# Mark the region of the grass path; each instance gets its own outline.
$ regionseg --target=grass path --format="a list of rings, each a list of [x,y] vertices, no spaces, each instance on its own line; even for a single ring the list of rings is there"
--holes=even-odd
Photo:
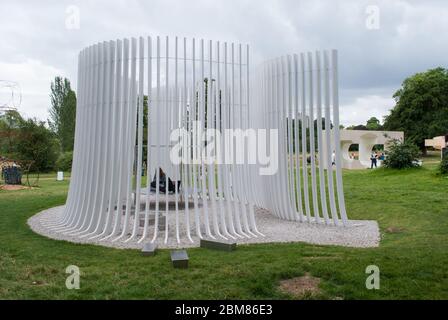
[[[41,187],[32,190],[10,191],[0,190],[0,299],[227,299],[265,299],[292,298],[278,291],[278,281],[308,273],[321,279],[321,294],[313,298],[372,299],[448,299],[448,179],[435,174],[436,163],[431,162],[423,168],[403,171],[370,170],[344,171],[344,183],[349,217],[353,219],[374,219],[379,222],[383,238],[380,248],[368,249],[359,249],[301,244],[264,244],[239,247],[237,251],[231,253],[208,251],[200,248],[189,250],[190,266],[188,270],[173,269],[170,265],[169,251],[161,250],[154,258],[142,257],[138,250],[122,250],[51,240],[33,233],[26,224],[28,218],[41,210],[64,203],[69,182],[57,182],[45,175],[40,183]],[[68,290],[65,286],[65,268],[72,264],[81,267],[81,290]],[[376,264],[381,270],[381,290],[367,290],[365,286],[365,267]]]

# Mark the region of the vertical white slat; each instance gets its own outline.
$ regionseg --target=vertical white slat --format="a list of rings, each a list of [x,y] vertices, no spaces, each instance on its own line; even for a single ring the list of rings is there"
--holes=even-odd
[[[133,37],[131,40],[131,70],[129,82],[128,107],[129,110],[127,124],[128,129],[127,130],[128,134],[127,141],[127,153],[126,176],[126,210],[124,220],[122,224],[122,231],[119,237],[118,237],[112,241],[116,241],[123,238],[128,232],[132,207],[135,202],[135,209],[134,213],[138,218],[140,207],[140,195],[135,194],[135,198],[133,202],[133,180],[135,163],[136,143],[135,145],[138,118],[137,88],[136,81],[137,53],[137,40]]]
[[[193,115],[192,122],[194,132],[193,139],[193,158],[195,162],[192,169],[193,181],[193,194],[195,213],[195,217],[196,233],[199,238],[202,239],[202,235],[201,230],[199,206],[198,202],[199,198],[198,189],[198,184],[199,178],[198,167],[196,163],[197,155],[197,150],[199,145],[198,138],[198,131],[199,127],[197,122],[198,116],[199,102],[199,98],[198,100],[200,94],[199,90],[200,86],[197,86],[196,81],[196,49],[195,38],[193,38],[192,43],[192,84],[193,106]]]
[[[245,179],[243,170],[247,167],[243,164],[241,165],[237,165],[237,175],[239,191],[239,197],[243,224],[245,231],[249,236],[256,237],[256,235],[252,233],[249,226],[247,214],[247,210],[246,203],[247,203],[246,196]],[[242,56],[242,46],[240,43],[238,46],[238,83],[239,99],[238,103],[239,109],[239,129],[243,130],[243,96],[243,89]]]
[[[89,135],[95,137],[96,123],[96,98],[94,94],[95,90],[98,88],[99,74],[99,69],[98,65],[99,59],[99,45],[94,45],[91,50],[93,51],[93,59],[90,67],[92,70],[91,78],[92,80],[87,103],[89,118],[89,123],[87,128]],[[86,215],[86,208],[90,198],[90,193],[80,192],[80,196],[79,203],[75,211],[74,219],[62,229],[58,231],[64,234],[67,234],[79,227]],[[91,164],[93,161],[93,143],[86,143],[86,155],[84,159],[90,167],[83,171],[81,190],[87,190],[91,189],[91,184],[89,177],[91,174]]]
[[[92,101],[92,90],[95,83],[95,71],[94,64],[96,61],[96,46],[92,46],[88,49],[89,55],[87,66],[88,72],[88,86],[86,92],[85,108],[86,114],[86,124],[85,129],[86,133],[84,138],[82,162],[85,162],[89,160],[90,143],[87,143],[87,136],[92,134],[92,122],[93,120],[91,103]],[[64,225],[56,227],[55,231],[63,233],[72,229],[82,214],[81,210],[86,196],[82,191],[87,187],[87,183],[86,178],[87,170],[81,170],[80,178],[78,184],[78,192],[76,204],[74,208],[72,217]]]
[[[224,154],[223,147],[223,130],[222,117],[221,115],[223,103],[221,95],[221,67],[220,44],[219,40],[216,44],[216,56],[217,74],[216,78],[217,80],[216,91],[217,93],[215,109],[217,128],[221,134],[221,137],[216,137],[215,142],[215,149],[219,157],[217,167],[217,185],[218,199],[219,211],[220,223],[224,236],[235,240],[235,237],[229,233],[227,226],[226,219],[226,211],[224,207],[223,174],[223,164],[222,157]]]
[[[207,174],[208,172],[208,181],[209,199],[211,206],[212,220],[213,230],[214,234],[227,240],[221,233],[219,229],[217,213],[216,197],[215,180],[215,164],[208,159]],[[209,72],[207,84],[207,98],[206,102],[207,112],[207,129],[214,129],[213,93],[213,80],[214,82],[213,73],[213,44],[211,40],[209,40]],[[207,143],[206,149],[210,148],[208,143]],[[215,141],[216,137],[212,140]],[[205,155],[208,155],[207,151]],[[215,151],[216,154],[216,148]]]
[[[93,61],[91,61],[88,68],[92,69],[91,70],[89,82],[90,86],[87,93],[86,106],[88,115],[87,116],[87,127],[83,130],[87,130],[83,150],[84,156],[82,161],[88,161],[93,158],[91,153],[92,147],[92,142],[91,137],[95,137],[93,132],[96,130],[95,119],[95,114],[97,111],[96,105],[92,105],[96,102],[97,95],[96,97],[92,96],[93,85],[96,85],[99,80],[95,73],[97,71]],[[88,181],[87,169],[83,167],[81,177],[82,181],[80,187],[77,198],[77,202],[72,220],[58,231],[67,234],[74,232],[82,226],[82,224],[87,217],[86,208],[87,204],[90,200],[90,194],[87,195],[85,190],[91,187],[93,181]],[[92,46],[92,54],[96,56],[96,48],[100,45]],[[100,58],[99,56],[92,58],[95,59]],[[90,138],[86,138],[89,134]],[[89,143],[86,142],[90,139]]]
[[[153,238],[151,239],[151,243],[154,243],[157,238],[158,233],[159,217],[159,199],[160,177],[160,153],[156,151],[156,160],[155,164],[156,174],[155,206],[155,212],[154,227]],[[161,105],[160,88],[160,58],[160,38],[161,37],[157,36],[156,51],[156,98],[153,107],[155,111],[155,116],[157,123],[160,123],[160,109]],[[156,150],[160,150],[159,137],[159,128],[156,128],[154,140],[156,145]]]
[[[285,215],[287,220],[293,220],[294,216],[292,213],[292,203],[289,190],[288,155],[288,138],[287,117],[286,94],[286,80],[287,72],[285,68],[286,67],[285,58],[283,55],[279,60],[279,71],[278,75],[279,81],[279,124],[281,131],[282,139],[280,140],[281,152],[280,152],[282,160],[281,161],[282,165],[279,166],[281,177],[281,197],[284,209]]]
[[[100,182],[102,179],[102,165],[105,161],[105,155],[106,149],[105,138],[107,125],[105,119],[106,82],[107,60],[106,43],[104,42],[100,44],[100,61],[99,66],[100,76],[99,91],[97,92],[98,98],[97,113],[98,117],[96,137],[96,147],[95,162],[93,166],[94,169],[93,174],[93,188],[91,196],[91,201],[89,207],[90,214],[86,216],[82,225],[74,235],[84,234],[90,231],[94,222],[98,219],[99,211]]]
[[[170,116],[169,107],[170,109],[169,86],[169,37],[167,36],[165,40],[165,80],[165,100],[163,106],[167,115],[168,119],[165,119],[165,123],[169,123]],[[165,170],[165,237],[164,241],[165,245],[168,241],[169,229],[169,195],[168,197],[169,189],[169,174],[169,170]],[[163,164],[168,167],[170,164]]]
[[[99,175],[99,164],[101,155],[99,151],[101,149],[102,139],[102,127],[101,118],[104,87],[104,44],[99,42],[98,47],[98,64],[97,62],[98,76],[97,89],[95,93],[94,114],[95,120],[93,138],[94,143],[92,151],[92,159],[90,168],[91,172],[89,176],[89,190],[87,196],[87,204],[82,212],[84,216],[74,228],[68,234],[76,236],[88,226],[89,221],[89,217],[93,217],[96,213],[94,212],[97,194]]]
[[[99,117],[99,121],[97,137],[98,141],[98,150],[94,172],[96,177],[94,180],[94,188],[93,197],[91,205],[91,213],[85,220],[82,226],[78,232],[74,234],[81,238],[83,235],[87,235],[92,231],[102,212],[102,194],[104,193],[105,185],[103,182],[105,175],[105,167],[107,147],[107,141],[106,137],[107,133],[108,125],[105,120],[108,114],[106,106],[107,102],[107,92],[109,80],[108,73],[108,51],[107,42],[102,42],[101,47],[100,80],[100,90],[98,94],[100,97],[98,108]]]
[[[312,53],[308,52],[307,56],[308,64],[308,84],[309,94],[309,115],[310,119],[309,124],[310,130],[310,146],[311,168],[311,174],[312,194],[312,198],[314,219],[316,223],[320,223],[319,205],[318,205],[316,172],[315,149],[314,113],[314,101],[313,80],[314,82],[313,73],[313,68]]]
[[[287,156],[288,174],[288,182],[289,192],[288,192],[291,209],[290,220],[298,220],[296,208],[297,199],[296,198],[294,172],[294,152],[293,148],[294,142],[292,125],[293,123],[292,110],[292,78],[291,61],[291,57],[289,54],[286,58],[286,73],[285,71],[286,85],[284,82],[284,88],[287,92],[287,120],[288,150]]]
[[[267,148],[270,144],[270,131],[268,119],[269,119],[268,112],[268,106],[270,97],[267,82],[267,63],[265,62],[260,66],[256,75],[256,81],[253,92],[251,96],[254,97],[254,102],[250,105],[253,110],[253,115],[258,118],[258,128],[266,130],[264,131],[260,130],[259,133],[260,138],[257,145],[257,155],[263,149],[267,150]],[[252,179],[254,179],[254,188],[253,188],[255,204],[259,207],[271,207],[271,197],[266,197],[267,191],[267,185],[271,185],[271,176],[262,176],[259,172],[262,166],[254,166],[252,173]],[[261,110],[256,110],[257,106],[261,106]],[[275,211],[273,214],[276,215]]]
[[[190,102],[190,106],[191,114],[189,118],[189,125],[192,131],[191,135],[192,143],[192,147],[190,148],[191,154],[191,164],[189,168],[189,172],[191,176],[189,181],[192,186],[191,196],[192,195],[194,211],[195,231],[196,235],[202,240],[202,235],[201,231],[199,206],[198,185],[197,181],[198,181],[196,153],[197,151],[197,138],[196,134],[197,125],[196,121],[197,111],[197,96],[196,83],[197,82],[193,81],[189,88]],[[191,71],[193,74],[193,78],[195,78],[195,71]]]
[[[289,168],[289,154],[288,150],[289,146],[288,138],[288,121],[287,106],[286,93],[287,95],[286,79],[287,75],[285,57],[281,56],[279,62],[279,82],[280,86],[279,91],[279,109],[280,107],[279,118],[282,133],[281,146],[281,152],[283,159],[283,164],[280,168],[281,173],[282,177],[282,181],[281,185],[283,189],[282,194],[282,199],[284,206],[285,214],[288,220],[293,220],[294,218],[292,214],[292,204],[290,191]]]
[[[304,218],[303,217],[305,213],[303,203],[302,188],[301,175],[302,177],[301,170],[300,151],[301,145],[299,125],[301,122],[301,116],[299,120],[299,113],[300,108],[299,99],[301,92],[299,88],[300,84],[298,64],[298,55],[294,54],[293,58],[294,70],[294,105],[295,129],[294,127],[295,135],[295,155],[296,163],[295,167],[296,179],[296,190],[298,205],[298,209],[299,221],[303,222]]]
[[[188,160],[191,161],[191,149],[190,142],[191,137],[190,130],[191,126],[189,123],[189,119],[191,115],[192,110],[191,97],[189,101],[190,101],[189,109],[187,114],[188,97],[188,93],[187,89],[188,87],[187,80],[187,40],[185,37],[183,40],[183,72],[184,70],[183,79],[183,103],[182,108],[185,110],[186,122],[185,128],[188,130],[188,149],[182,152],[187,152]],[[191,164],[187,163],[183,165],[184,178],[182,181],[182,187],[184,194],[185,219],[186,227],[186,233],[187,237],[190,242],[194,242],[191,236],[190,225],[189,197],[190,190],[188,191],[191,185],[191,177],[190,172]]]
[[[206,179],[206,170],[203,157],[202,159],[203,143],[201,135],[198,142],[199,142],[201,146],[200,164],[201,168],[201,195],[203,203],[203,208],[205,229],[207,236],[215,240],[215,237],[211,234],[209,217],[208,198],[208,191]],[[200,133],[204,132],[205,126],[205,114],[206,104],[205,106],[206,99],[205,94],[206,94],[204,82],[205,76],[205,69],[204,60],[205,62],[204,53],[204,41],[205,40],[201,39],[200,47],[201,53],[201,58],[200,67],[201,73],[200,86],[201,90],[200,107],[199,112],[201,117],[200,124]]]
[[[265,236],[258,230],[255,218],[254,207],[254,200],[255,196],[254,189],[254,184],[249,181],[254,181],[253,169],[252,165],[247,165],[245,171],[247,172],[245,182],[246,180],[246,187],[248,198],[249,220],[250,226],[256,235]],[[252,118],[251,119],[250,106],[250,70],[250,52],[249,45],[246,45],[246,106],[247,110],[246,115],[246,129],[251,128],[250,122]]]
[[[278,123],[276,119],[277,113],[273,111],[276,109],[276,95],[277,81],[275,67],[275,61],[270,61],[267,65],[267,85],[269,93],[268,114],[268,130],[278,130]],[[283,211],[279,203],[278,190],[279,192],[278,177],[278,170],[275,174],[270,177],[271,183],[274,187],[272,191],[270,199],[271,205],[278,218],[284,219]],[[280,152],[279,146],[277,141],[276,145],[278,150],[270,150],[271,153],[275,151],[278,155]],[[279,141],[281,138],[279,136]]]
[[[85,108],[86,86],[88,79],[88,48],[83,50],[82,50],[79,56],[78,60],[78,96],[76,110],[76,122],[75,137],[72,174],[70,184],[69,196],[67,200],[67,204],[65,208],[63,217],[59,220],[57,220],[53,223],[44,224],[51,230],[55,230],[55,229],[65,225],[71,219],[74,214],[74,208],[78,198],[79,180],[82,155],[83,142],[85,138],[85,126],[87,121],[85,119]]]
[[[294,211],[292,203],[291,184],[289,162],[290,152],[289,143],[290,139],[289,120],[288,108],[287,103],[287,78],[288,74],[287,67],[286,58],[282,56],[280,60],[280,84],[281,82],[280,98],[281,118],[280,118],[282,129],[283,136],[282,143],[282,152],[284,159],[284,166],[282,166],[283,184],[282,182],[283,192],[283,200],[285,205],[286,215],[288,220],[294,220],[295,218]]]
[[[285,186],[287,183],[287,179],[284,168],[286,163],[286,159],[285,155],[286,151],[285,146],[285,131],[283,117],[282,95],[283,91],[282,80],[282,57],[279,57],[276,61],[275,76],[277,81],[276,84],[276,122],[278,127],[279,137],[279,162],[278,183],[279,187],[277,196],[281,206],[281,210],[285,220],[289,220],[288,202],[286,197],[287,193]]]
[[[89,142],[89,136],[93,138],[96,127],[95,122],[96,121],[95,114],[95,93],[98,87],[97,88],[99,74],[98,61],[98,45],[91,46],[92,54],[92,58],[90,67],[91,69],[91,82],[89,88],[88,99],[86,104],[88,116],[88,124],[86,140],[85,155],[83,160],[84,164],[84,168],[82,178],[83,181],[81,187],[80,194],[79,192],[80,197],[76,211],[75,219],[68,226],[70,231],[76,226],[84,213],[87,200],[86,199],[89,195],[88,189],[90,185],[88,180],[91,174],[92,151],[95,146],[91,139]],[[88,167],[85,169],[86,163]]]
[[[137,130],[137,164],[135,172],[136,176],[135,181],[136,181],[135,196],[135,211],[133,227],[131,236],[124,242],[127,242],[133,239],[137,236],[138,228],[140,220],[140,201],[142,177],[143,147],[143,126],[144,104],[143,102],[144,98],[144,94],[143,90],[144,86],[144,40],[141,36],[139,39],[138,53],[139,51],[138,60],[138,94],[138,103]],[[147,199],[149,195],[147,192]]]
[[[111,229],[113,217],[115,209],[115,200],[117,196],[118,188],[118,183],[117,183],[119,172],[119,165],[118,156],[120,133],[119,127],[120,107],[120,100],[122,77],[122,41],[118,39],[115,43],[116,58],[111,71],[113,75],[115,70],[113,95],[111,112],[112,114],[111,147],[111,167],[109,175],[111,175],[111,181],[109,186],[107,211],[106,218],[104,225],[99,227],[96,234],[88,239],[94,239],[105,236]]]
[[[302,172],[304,191],[304,196],[306,216],[308,222],[312,221],[311,220],[309,197],[308,174],[307,156],[308,148],[307,137],[308,117],[306,111],[306,90],[305,73],[305,69],[304,54],[301,52],[300,59],[301,90],[301,111],[302,135],[301,139],[302,145]]]
[[[69,189],[65,208],[61,218],[54,221],[54,223],[43,223],[43,225],[51,229],[58,225],[66,220],[70,213],[71,208],[74,202],[73,199],[75,189],[74,184],[77,182],[73,182],[78,175],[77,168],[79,153],[80,125],[81,117],[81,102],[83,97],[84,71],[84,54],[85,50],[82,50],[78,56],[78,63],[77,84],[78,88],[77,97],[77,102],[75,119],[76,123],[75,130],[74,149],[73,158],[72,173],[75,174],[72,178]]]
[[[86,123],[85,121],[84,131],[85,131],[83,144],[82,145],[82,152],[81,161],[83,162],[88,160],[90,145],[86,143],[88,134],[90,134],[92,129],[91,124],[92,119],[90,106],[91,100],[91,92],[94,81],[94,70],[93,65],[95,57],[95,53],[94,46],[87,49],[87,58],[86,65],[87,83],[86,88],[84,105],[85,115]],[[80,170],[80,175],[77,181],[76,180],[78,189],[77,192],[77,200],[73,208],[72,214],[68,221],[61,225],[53,227],[53,230],[59,232],[63,232],[70,229],[76,221],[81,213],[80,209],[82,204],[84,195],[83,196],[82,190],[85,186],[85,177],[86,173],[85,170]]]
[[[252,185],[251,174],[252,166],[249,162],[251,147],[248,142],[244,151],[248,163],[245,163],[241,170],[242,194],[244,202],[243,205],[245,220],[246,220],[248,233],[255,238],[259,236],[255,221],[253,205]],[[249,91],[249,47],[247,44],[243,53],[243,49],[240,43],[239,48],[240,76],[241,80],[240,89],[241,119],[241,129],[244,130],[255,129],[249,125],[250,106]]]
[[[124,148],[126,156],[124,160],[124,189],[123,189],[125,200],[125,213],[123,221],[118,220],[119,226],[117,232],[120,235],[112,240],[112,243],[124,237],[128,229],[128,224],[133,204],[132,197],[133,157],[135,150],[135,140],[133,137],[135,132],[134,127],[134,99],[133,95],[134,91],[135,75],[135,57],[136,51],[134,39],[131,39],[130,60],[131,63],[130,68],[130,79],[128,76],[124,79],[128,85],[128,91],[126,94],[126,103],[125,107],[127,111],[127,116],[125,124],[126,130],[125,136],[126,135]],[[121,227],[121,233],[119,232]]]
[[[106,45],[107,56],[106,61],[106,79],[105,104],[105,132],[104,143],[105,149],[101,152],[104,154],[104,158],[102,168],[102,176],[101,187],[102,187],[99,212],[99,217],[92,225],[93,230],[81,237],[89,237],[98,234],[100,227],[104,225],[107,212],[107,201],[109,197],[109,187],[112,176],[110,172],[111,171],[112,153],[112,144],[113,142],[111,138],[113,127],[112,128],[113,115],[113,111],[112,107],[113,103],[113,94],[114,80],[113,73],[115,60],[114,59],[114,45],[112,41],[108,41]]]
[[[266,130],[266,142],[265,147],[266,151],[271,142],[270,132],[270,120],[271,92],[269,84],[269,65],[266,61],[262,66],[262,70],[261,77],[262,75],[261,86],[263,94],[263,98],[260,102],[262,103],[264,110],[264,116],[261,124]],[[268,193],[268,184],[269,186],[273,185],[272,180],[273,182],[272,175],[266,176],[259,176],[259,172],[256,172],[256,176],[260,178],[259,180],[262,185],[257,188],[260,191],[262,191],[260,199],[261,203],[261,206],[272,208],[272,197],[268,197],[264,196]],[[277,213],[274,209],[274,215],[277,215]],[[259,143],[258,148],[262,147]]]
[[[263,92],[265,92],[265,100],[261,102],[264,104],[265,114],[263,125],[266,130],[266,142],[267,140],[265,147],[267,151],[271,144],[271,129],[272,131],[271,122],[272,92],[271,79],[270,75],[271,67],[269,62],[265,62],[263,67],[263,71],[262,76],[263,76],[262,85]],[[274,208],[273,212],[278,218],[278,210],[276,210],[274,206],[274,202],[272,197],[264,197],[263,203],[267,203],[266,207],[270,208]],[[270,175],[261,177],[260,181],[265,181],[270,186],[274,186],[274,175]],[[263,196],[265,196],[269,191],[267,184],[263,189]],[[269,152],[278,152],[276,150]],[[257,175],[260,173],[258,171]]]
[[[335,225],[339,225],[335,200],[334,187],[333,177],[332,154],[331,129],[330,112],[330,83],[329,64],[328,53],[326,50],[324,53],[324,93],[325,115],[325,130],[326,138],[327,170],[327,179],[330,208],[332,218]]]
[[[266,64],[266,90],[268,93],[267,97],[268,101],[266,105],[267,105],[267,127],[268,131],[274,130],[278,130],[278,128],[274,128],[275,118],[275,114],[273,111],[275,108],[275,92],[276,86],[274,68],[274,62],[269,60]],[[278,189],[277,180],[278,171],[273,175],[269,176],[270,185],[274,186],[274,190],[272,190],[271,196],[268,198],[270,206],[278,218],[282,218],[281,214],[281,210],[278,204],[278,199],[276,193]],[[276,143],[277,150],[270,150],[270,152],[274,152],[279,153],[278,144],[278,140]],[[268,133],[268,141],[270,144],[270,136]]]
[[[124,89],[123,80],[124,64],[123,60],[125,60],[123,50],[124,48],[122,40],[117,40],[117,68],[115,96],[115,122],[114,126],[115,138],[113,154],[114,161],[113,170],[113,182],[111,185],[108,209],[108,215],[106,221],[106,225],[102,233],[91,238],[103,237],[100,239],[106,239],[111,236],[111,232],[115,229],[115,223],[121,215],[121,209],[117,202],[120,195],[120,190],[121,186],[119,183],[122,177],[121,165],[123,160],[122,153],[121,144],[123,133],[123,87]]]
[[[122,101],[123,79],[124,60],[123,53],[124,46],[122,40],[117,40],[117,56],[116,79],[117,85],[115,91],[115,116],[114,131],[115,139],[113,155],[114,161],[114,172],[113,170],[114,179],[111,185],[111,191],[109,203],[109,211],[108,215],[109,219],[109,223],[106,223],[106,228],[104,228],[103,233],[99,235],[102,236],[112,231],[113,217],[117,215],[119,210],[120,210],[117,205],[117,199],[120,188],[118,182],[120,175],[120,166],[121,160],[120,151],[120,144],[122,132],[121,130],[122,122]]]
[[[85,73],[84,69],[85,61],[85,53],[86,49],[83,49],[78,56],[78,80],[77,84],[78,88],[78,96],[76,110],[76,121],[74,150],[72,172],[74,174],[71,178],[69,191],[65,208],[63,214],[60,218],[53,221],[43,222],[42,225],[52,230],[65,224],[71,216],[74,203],[78,174],[79,155],[81,134],[81,122],[83,119],[83,104],[82,104],[84,93],[84,83],[85,85],[84,77]]]
[[[146,150],[147,154],[146,161],[146,175],[147,173],[146,183],[145,213],[144,220],[143,230],[141,238],[137,241],[140,243],[146,239],[148,233],[149,223],[150,205],[151,181],[152,173],[150,167],[151,147],[152,137],[150,134],[149,124],[150,120],[154,116],[153,107],[152,101],[154,100],[152,94],[152,38],[148,36],[147,41],[148,44],[147,49],[147,89],[148,93],[147,102],[147,141]]]
[[[91,135],[93,116],[92,118],[91,97],[91,92],[95,79],[95,70],[93,66],[95,59],[95,46],[92,46],[87,49],[89,57],[86,67],[87,71],[87,79],[88,85],[86,89],[86,96],[84,104],[86,124],[84,128],[85,133],[82,150],[81,162],[88,161],[90,146],[87,142],[87,135]],[[76,195],[77,200],[73,208],[73,213],[69,220],[63,224],[56,227],[52,230],[62,233],[72,228],[82,213],[81,210],[85,196],[82,191],[86,185],[86,170],[82,168],[79,174],[79,178],[77,182],[78,187],[77,196]]]
[[[249,238],[249,236],[243,231],[241,221],[240,215],[241,213],[238,207],[238,203],[239,201],[237,191],[237,179],[238,179],[235,161],[235,147],[233,144],[232,149],[232,153],[231,178],[231,186],[235,218],[236,228],[239,234],[243,235],[245,237]],[[235,69],[235,53],[234,42],[231,45],[231,105],[230,128],[235,128],[236,124],[235,105]]]
[[[119,231],[121,225],[122,215],[123,199],[125,198],[126,176],[127,152],[125,152],[127,144],[128,135],[129,109],[129,40],[124,38],[123,69],[123,80],[124,84],[122,88],[120,106],[120,127],[118,153],[117,155],[119,159],[118,184],[117,207],[113,229],[111,233],[105,237],[101,239],[103,241],[115,236]],[[127,211],[129,206],[126,206]]]
[[[178,38],[176,35],[175,40],[175,62],[174,69],[175,67],[174,74],[175,78],[174,91],[173,116],[177,113],[178,115],[179,109],[179,105],[178,98],[179,100],[178,89]],[[178,183],[177,179],[173,183],[175,183],[175,222],[176,226],[175,227],[176,237],[177,243],[180,243],[179,226],[179,204]],[[179,171],[179,167],[177,164],[175,167],[175,171],[178,173],[177,176],[180,177]],[[178,123],[176,121],[173,129],[179,129]],[[174,117],[176,119],[178,117]]]
[[[271,113],[272,121],[271,119],[272,124],[271,128],[272,128],[278,131],[278,139],[277,144],[278,160],[279,164],[277,173],[274,175],[275,187],[273,191],[273,197],[275,201],[279,216],[283,219],[286,219],[284,204],[281,200],[281,173],[280,166],[282,165],[281,154],[282,154],[281,147],[281,142],[283,138],[279,120],[278,110],[279,106],[279,101],[278,103],[279,95],[279,73],[278,60],[274,59],[272,62],[272,83],[271,85],[273,89],[272,98],[272,109]]]
[[[99,161],[100,155],[99,151],[102,143],[101,136],[102,126],[101,119],[104,85],[104,68],[103,70],[104,62],[104,47],[103,43],[98,43],[98,58],[96,66],[97,70],[97,84],[94,94],[94,100],[93,104],[94,114],[94,121],[93,125],[94,127],[91,144],[92,147],[91,152],[91,159],[89,169],[90,171],[88,185],[88,191],[86,196],[87,200],[86,206],[82,210],[83,217],[79,221],[77,225],[70,231],[66,234],[77,235],[87,227],[89,221],[89,217],[91,217],[95,214],[94,209],[94,205],[96,201],[98,180],[99,178]]]
[[[278,143],[278,160],[279,164],[278,168],[278,172],[276,175],[277,180],[276,197],[277,201],[279,205],[280,214],[283,219],[288,220],[288,212],[287,203],[284,183],[286,182],[284,173],[283,169],[286,162],[285,158],[284,147],[284,140],[285,138],[284,133],[284,129],[281,112],[282,112],[281,103],[281,95],[282,91],[281,82],[281,59],[279,58],[274,60],[274,92],[275,102],[274,106],[275,110],[273,113],[274,119],[274,125],[278,130],[278,134],[279,138]]]
[[[273,106],[273,98],[272,71],[272,66],[271,62],[266,62],[264,65],[264,71],[263,75],[264,81],[264,85],[263,89],[267,92],[266,97],[266,102],[264,102],[265,108],[266,108],[265,125],[267,132],[267,144],[266,149],[270,144],[270,135],[269,133],[272,129],[272,120],[271,109]],[[277,217],[280,217],[278,208],[276,206],[276,201],[273,195],[264,200],[268,208],[270,208]],[[275,186],[275,177],[276,176],[272,175],[267,177],[263,180],[267,180],[270,185]],[[278,153],[278,150],[274,151]]]
[[[241,238],[244,237],[236,232],[232,206],[234,201],[231,190],[230,183],[230,175],[229,170],[231,166],[224,162],[223,171],[223,177],[224,189],[226,200],[228,222],[231,235]],[[229,89],[228,72],[228,46],[226,41],[224,44],[224,100],[223,121],[223,128],[227,129],[230,128],[230,121],[231,101],[230,97],[231,93]],[[222,143],[224,149],[225,136],[223,134]]]
[[[332,92],[333,110],[334,132],[335,149],[336,159],[336,178],[339,210],[344,227],[348,222],[346,211],[344,193],[342,178],[342,174],[341,163],[342,157],[340,148],[339,115],[338,76],[338,56],[336,50],[332,50],[332,55],[331,59],[332,63]]]
[[[317,131],[319,163],[319,181],[320,199],[321,207],[324,218],[326,224],[329,224],[329,217],[327,207],[327,197],[326,190],[324,165],[325,161],[324,156],[325,152],[322,140],[322,103],[321,76],[322,72],[321,67],[321,55],[319,51],[316,51],[315,55],[316,63],[316,91],[317,123]]]

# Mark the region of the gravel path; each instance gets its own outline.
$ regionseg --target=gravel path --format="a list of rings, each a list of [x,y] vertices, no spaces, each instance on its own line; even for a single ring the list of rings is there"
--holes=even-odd
[[[281,220],[277,218],[264,209],[258,208],[255,211],[258,230],[266,236],[246,239],[237,239],[237,244],[270,243],[303,242],[322,245],[336,245],[350,247],[375,247],[379,246],[380,236],[378,225],[376,221],[358,220],[350,220],[347,227],[339,227],[328,225],[313,223],[303,223]],[[39,234],[53,239],[64,240],[77,243],[88,243],[117,248],[132,248],[141,249],[144,244],[133,240],[126,243],[120,240],[114,242],[110,239],[102,241],[96,239],[90,240],[71,235],[67,235],[50,230],[46,225],[50,224],[58,219],[63,213],[64,206],[60,206],[43,211],[35,215],[27,221],[32,230]],[[177,244],[174,228],[174,213],[170,213],[168,227],[169,225],[169,241],[164,244],[165,230],[160,230],[156,243],[159,248],[178,248],[199,247],[199,237],[193,236],[194,224],[191,225],[193,242],[187,241],[185,235],[184,214],[182,210],[180,212],[180,226],[181,242]],[[149,235],[153,236],[153,227],[149,229]],[[191,223],[195,220],[192,212],[190,219]]]

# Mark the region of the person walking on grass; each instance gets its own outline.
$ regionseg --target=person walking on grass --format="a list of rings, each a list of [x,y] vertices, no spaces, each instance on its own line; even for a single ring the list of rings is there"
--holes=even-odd
[[[371,169],[373,169],[373,167],[377,168],[377,157],[376,153],[372,152],[371,155],[370,159],[371,161]]]

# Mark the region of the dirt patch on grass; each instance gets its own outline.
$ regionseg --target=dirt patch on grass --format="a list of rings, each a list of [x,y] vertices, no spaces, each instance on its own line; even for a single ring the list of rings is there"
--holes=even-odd
[[[26,189],[29,189],[29,187],[21,185],[0,185],[0,189],[3,190],[10,191],[14,191]]]
[[[321,293],[319,286],[321,279],[311,276],[308,272],[303,276],[290,279],[282,280],[279,285],[279,289],[284,293],[289,294],[298,299],[302,298],[306,296],[313,296],[317,295]]]
[[[402,227],[398,227],[392,226],[390,227],[389,227],[384,231],[387,233],[395,234],[399,233],[403,233],[405,230],[406,229]]]

